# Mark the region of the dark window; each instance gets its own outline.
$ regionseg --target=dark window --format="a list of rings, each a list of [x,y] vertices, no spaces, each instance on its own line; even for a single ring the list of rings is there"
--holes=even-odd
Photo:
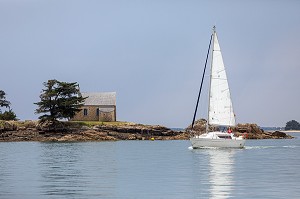
[[[88,114],[88,110],[86,109],[84,109],[84,116],[87,116]]]
[[[99,108],[97,108],[96,111],[96,115],[99,116]]]
[[[218,135],[219,138],[230,139],[232,139],[231,136],[222,135]]]

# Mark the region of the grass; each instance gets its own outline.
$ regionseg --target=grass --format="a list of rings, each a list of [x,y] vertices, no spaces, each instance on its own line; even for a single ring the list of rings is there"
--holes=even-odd
[[[108,122],[92,121],[70,121],[70,123],[75,124],[77,124],[81,126],[85,126],[92,127],[98,125],[104,125],[117,126],[121,126],[133,124],[132,122],[126,122],[120,121],[112,122]]]
[[[4,122],[8,122],[9,123],[17,126],[18,127],[34,128],[35,128],[35,127],[37,123],[37,121],[25,120],[27,121],[14,121],[12,120],[8,121],[0,120],[0,126],[4,127],[2,126],[4,126]]]
[[[75,127],[78,126],[83,126],[92,127],[98,125],[118,126],[123,126],[135,124],[131,122],[118,121],[114,122],[110,122],[92,121],[64,121],[64,122],[66,125]],[[18,127],[24,127],[29,128],[27,127],[34,128],[38,123],[37,119],[36,121],[27,120],[25,121],[5,121],[17,126]],[[3,128],[4,126],[4,121],[0,120],[0,127]]]

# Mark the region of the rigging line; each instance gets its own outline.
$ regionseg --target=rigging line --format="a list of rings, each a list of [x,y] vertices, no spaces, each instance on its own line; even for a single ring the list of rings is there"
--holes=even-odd
[[[193,118],[191,130],[193,130],[195,120],[197,112],[199,101],[201,93],[203,82],[205,74],[207,63],[210,49],[211,43],[213,36],[213,34],[211,34],[211,36],[208,49],[206,59],[204,68],[202,78],[200,87],[198,96],[195,110]]]

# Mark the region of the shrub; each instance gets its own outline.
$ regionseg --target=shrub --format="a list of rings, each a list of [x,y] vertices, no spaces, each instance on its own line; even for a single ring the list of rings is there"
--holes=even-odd
[[[17,117],[15,113],[11,110],[7,111],[3,112],[5,113],[0,113],[0,120],[17,120]]]

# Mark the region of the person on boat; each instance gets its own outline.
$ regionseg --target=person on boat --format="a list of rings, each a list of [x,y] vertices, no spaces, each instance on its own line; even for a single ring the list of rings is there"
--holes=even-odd
[[[228,127],[227,131],[229,134],[233,132],[232,131],[231,127]]]

